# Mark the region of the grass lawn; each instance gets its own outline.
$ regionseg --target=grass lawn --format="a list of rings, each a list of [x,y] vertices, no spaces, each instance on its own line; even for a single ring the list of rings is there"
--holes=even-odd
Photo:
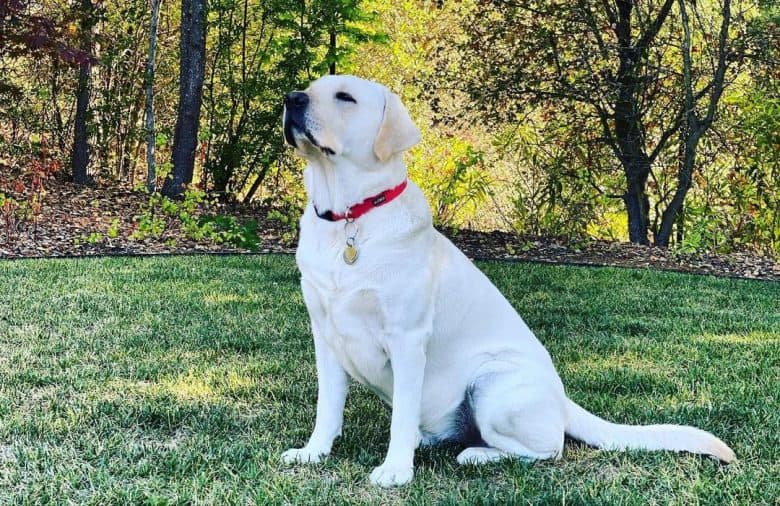
[[[382,460],[389,432],[389,410],[364,387],[351,388],[343,434],[325,465],[289,468],[278,463],[280,451],[304,443],[313,425],[316,385],[313,350],[293,259],[287,256],[86,259],[0,262],[0,503],[175,504],[179,503],[338,504],[490,504],[523,503],[612,504],[777,504],[780,496],[780,283],[745,281],[637,270],[494,263],[480,263],[550,350],[572,399],[615,421],[634,423],[666,422],[692,424],[714,432],[732,446],[741,461],[726,468],[705,457],[667,453],[602,452],[568,441],[562,461],[531,464],[509,461],[482,467],[458,467],[453,460],[460,448],[448,447],[418,450],[414,483],[397,490],[382,490],[369,486],[366,475]]]

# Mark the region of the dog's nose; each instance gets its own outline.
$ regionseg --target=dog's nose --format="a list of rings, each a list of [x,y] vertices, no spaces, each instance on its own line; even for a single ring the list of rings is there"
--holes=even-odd
[[[285,105],[291,109],[296,108],[300,109],[305,107],[309,102],[309,98],[307,94],[303,92],[299,92],[295,91],[288,94],[285,98]]]

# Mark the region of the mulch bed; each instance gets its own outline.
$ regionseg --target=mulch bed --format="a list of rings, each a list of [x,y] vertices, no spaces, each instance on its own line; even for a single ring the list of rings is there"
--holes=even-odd
[[[712,254],[675,254],[662,248],[607,241],[592,241],[586,244],[567,244],[563,241],[557,241],[540,238],[522,238],[500,231],[486,233],[466,231],[449,236],[469,257],[480,259],[499,259],[582,265],[648,268],[719,276],[780,281],[780,263],[770,258],[744,252],[718,255]]]
[[[188,254],[195,253],[248,253],[248,251],[222,244],[210,244],[176,237],[175,243],[163,240],[134,241],[128,237],[136,226],[135,219],[140,213],[140,206],[149,198],[140,193],[121,188],[86,188],[56,181],[48,188],[37,227],[27,221],[20,225],[11,242],[0,229],[0,258],[55,257],[110,255]],[[523,237],[499,231],[445,230],[445,234],[471,258],[513,260],[601,266],[619,266],[661,269],[722,276],[780,281],[780,263],[751,253],[676,255],[664,249],[605,241],[593,241],[586,244],[568,244],[563,240]],[[260,253],[293,253],[296,245],[284,241],[285,228],[277,222],[268,218],[268,210],[262,207],[223,206],[211,212],[236,216],[239,220],[256,219],[261,241]],[[106,232],[115,220],[119,220],[120,236],[113,239],[106,238]],[[90,233],[101,233],[103,238],[91,244],[87,239]]]

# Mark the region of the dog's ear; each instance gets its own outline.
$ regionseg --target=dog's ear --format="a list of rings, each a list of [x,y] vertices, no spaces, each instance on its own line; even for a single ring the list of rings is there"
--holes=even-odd
[[[392,156],[407,150],[421,141],[421,134],[398,96],[388,90],[385,90],[385,104],[382,123],[373,145],[373,149],[377,158],[382,162],[388,161]]]

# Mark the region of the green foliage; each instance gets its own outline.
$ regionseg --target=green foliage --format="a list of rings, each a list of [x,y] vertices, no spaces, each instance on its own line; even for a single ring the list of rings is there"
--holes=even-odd
[[[121,227],[119,219],[114,219],[108,229],[106,235],[110,239],[115,239],[119,237]]]
[[[102,234],[98,232],[91,232],[90,234],[83,236],[84,238],[83,240],[89,244],[97,244],[103,242],[104,238],[103,234]]]
[[[136,217],[136,227],[130,236],[131,239],[140,241],[151,239],[174,245],[178,236],[197,241],[205,241],[220,244],[229,244],[254,251],[258,249],[260,242],[257,232],[257,223],[253,220],[241,224],[233,217],[205,214],[209,204],[205,192],[198,190],[186,190],[182,201],[173,200],[156,192],[149,196],[149,200],[141,206],[141,214]]]
[[[780,251],[780,96],[767,90],[755,90],[741,106],[741,110],[745,123],[745,129],[754,140],[754,149],[745,171],[745,178],[751,182],[756,192],[738,204],[743,208],[747,208],[753,219],[752,237],[747,241],[767,245],[769,250]]]
[[[84,244],[93,246],[101,244],[105,242],[106,236],[99,232],[91,232],[88,234],[83,234],[73,239],[73,243],[76,247]]]
[[[427,172],[434,177],[421,178],[432,199],[431,203],[435,225],[451,227],[461,222],[476,211],[490,195],[490,180],[484,169],[484,154],[466,143],[453,139],[446,153],[442,153],[441,157],[436,158],[438,163],[437,167],[429,167]]]
[[[168,199],[158,193],[155,193],[150,196],[148,203],[141,205],[142,214],[136,218],[137,224],[135,231],[130,236],[131,239],[138,240],[143,240],[149,237],[156,238],[160,238],[167,227],[166,221],[160,215],[158,210],[161,206],[163,199]]]
[[[205,168],[216,194],[250,200],[258,189],[258,184],[276,170],[294,171],[297,166],[284,142],[279,126],[284,94],[305,87],[308,81],[328,72],[328,66],[339,64],[350,55],[358,43],[381,41],[382,37],[371,24],[372,15],[361,8],[362,0],[317,0],[310,2],[279,0],[258,4],[233,0],[211,2],[210,71],[206,86],[207,144]],[[331,32],[335,36],[336,46],[331,45]]]
[[[584,128],[574,128],[551,119],[529,117],[527,124],[506,128],[495,136],[494,147],[497,157],[496,163],[505,165],[511,169],[508,176],[512,202],[513,230],[525,235],[566,237],[570,240],[580,240],[586,237],[603,238],[618,234],[615,239],[625,238],[625,227],[618,232],[614,226],[614,218],[607,212],[614,204],[595,181],[597,177],[605,184],[609,182],[600,161],[604,155],[602,148],[586,141],[594,133]]]
[[[291,245],[297,241],[298,233],[298,227],[302,213],[303,205],[289,198],[284,200],[281,206],[277,201],[275,207],[269,211],[268,218],[273,221],[278,223],[282,226],[283,230],[281,238],[284,243]]]
[[[465,61],[451,71],[451,80],[460,80],[487,125],[514,125],[531,121],[547,143],[537,144],[525,158],[536,164],[565,146],[564,155],[542,169],[548,189],[530,194],[542,200],[514,207],[522,229],[572,228],[576,234],[599,232],[608,213],[614,213],[617,199],[641,195],[636,224],[647,222],[657,241],[662,236],[660,224],[678,188],[687,193],[685,204],[689,208],[677,222],[678,238],[695,229],[689,243],[718,248],[740,248],[749,244],[760,250],[779,252],[775,246],[749,231],[754,224],[772,236],[770,220],[743,220],[746,211],[738,199],[759,207],[758,192],[741,196],[720,191],[717,186],[729,184],[730,165],[743,165],[740,154],[749,148],[736,142],[748,129],[735,129],[725,118],[735,119],[729,114],[719,113],[712,132],[700,143],[692,181],[680,171],[686,131],[682,112],[692,110],[702,119],[711,99],[721,96],[711,85],[720,45],[718,31],[722,19],[732,20],[723,47],[727,88],[716,110],[721,111],[730,98],[767,79],[767,65],[753,64],[761,69],[751,77],[742,58],[750,52],[767,57],[767,47],[777,47],[777,29],[762,11],[769,3],[747,1],[734,3],[731,17],[724,16],[725,4],[719,1],[691,3],[697,21],[692,33],[690,107],[684,107],[687,91],[682,76],[683,60],[679,46],[684,34],[677,2],[628,2],[619,12],[609,3],[545,2],[483,2],[480,15],[461,20],[470,36],[460,43]],[[556,209],[556,197],[571,183],[581,187],[566,204]],[[724,216],[737,227],[737,233],[718,238]],[[717,206],[708,198],[718,192]],[[696,223],[704,215],[709,224]],[[777,152],[776,142],[770,151]]]
[[[281,225],[282,229],[281,240],[287,244],[292,245],[297,241],[298,233],[298,227],[302,213],[307,203],[307,197],[303,188],[299,175],[293,172],[279,171],[276,175],[276,191],[270,192],[262,200],[263,205],[269,209],[267,217],[271,220]]]
[[[198,222],[198,228],[204,237],[213,236],[219,237],[219,241],[229,243],[239,247],[253,251],[257,251],[260,245],[260,241],[257,231],[257,220],[250,220],[244,223],[238,223],[235,217],[215,215],[216,216],[202,216]]]

